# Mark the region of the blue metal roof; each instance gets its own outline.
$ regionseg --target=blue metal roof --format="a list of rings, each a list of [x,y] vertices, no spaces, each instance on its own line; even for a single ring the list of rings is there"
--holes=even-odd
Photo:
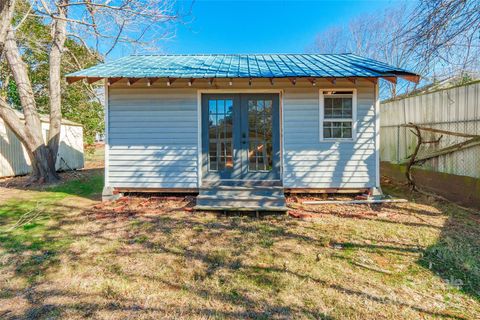
[[[209,55],[138,55],[128,56],[69,74],[66,78],[116,78],[120,77],[129,78],[277,78],[300,77],[335,78],[348,77],[375,77],[405,75],[417,76],[414,73],[388,65],[384,63],[352,54],[211,54]]]

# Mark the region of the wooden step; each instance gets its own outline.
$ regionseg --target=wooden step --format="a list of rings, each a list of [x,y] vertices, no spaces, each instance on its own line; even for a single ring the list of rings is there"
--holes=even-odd
[[[284,196],[284,191],[283,187],[240,187],[236,186],[234,187],[220,186],[218,187],[214,187],[206,188],[202,187],[199,191],[200,191],[200,195],[227,196],[280,196]]]
[[[285,198],[283,191],[283,187],[279,186],[269,186],[259,185],[255,186],[249,185],[240,185],[236,186],[224,185],[204,187],[200,188],[195,209],[199,210],[244,211],[286,211]]]
[[[276,200],[248,201],[224,200],[201,200],[201,199],[197,201],[197,206],[219,207],[224,208],[229,207],[233,209],[237,208],[246,207],[254,207],[258,208],[267,207],[277,207],[282,208],[286,205],[284,200]]]
[[[253,206],[247,207],[234,207],[228,206],[224,207],[220,206],[203,206],[197,205],[193,208],[196,210],[209,211],[246,211],[251,212],[249,211],[255,212],[260,211],[281,212],[285,212],[289,210],[286,206],[281,207],[277,206],[272,207],[264,206],[257,207]]]
[[[205,200],[225,200],[246,201],[253,201],[272,200],[278,200],[280,196],[266,195],[254,195],[246,196],[234,194],[235,195],[204,195],[202,194],[197,196],[197,201],[198,199]]]
[[[282,180],[254,180],[250,181],[240,180],[227,180],[229,181],[221,180],[202,180],[202,187],[219,187],[217,186],[227,187],[229,186],[234,187],[238,186],[245,187],[282,187]]]
[[[230,190],[253,190],[257,189],[274,190],[284,190],[283,186],[268,186],[258,185],[254,186],[250,185],[243,185],[233,186],[221,184],[220,185],[208,186],[203,185],[200,189],[201,190],[219,189]]]

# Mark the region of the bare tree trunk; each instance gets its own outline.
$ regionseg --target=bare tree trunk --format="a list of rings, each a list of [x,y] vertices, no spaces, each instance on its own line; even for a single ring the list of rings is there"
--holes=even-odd
[[[43,183],[44,182],[53,182],[58,180],[56,172],[51,170],[51,159],[48,148],[43,144],[35,148],[35,143],[32,139],[28,137],[27,132],[28,130],[24,123],[19,119],[17,115],[4,99],[0,97],[0,116],[8,127],[15,133],[17,137],[25,147],[32,164],[32,181]]]
[[[31,161],[32,165],[32,178],[35,182],[42,183],[50,183],[59,181],[59,176],[55,169],[55,165],[51,152],[45,144],[41,144],[38,148],[34,150],[30,156]]]
[[[43,140],[41,124],[40,118],[36,109],[36,104],[26,65],[21,58],[15,38],[14,31],[11,26],[8,30],[4,48],[6,57],[16,83],[25,119],[23,130],[19,130],[20,125],[13,123],[11,115],[8,119],[7,124],[20,139],[24,144],[29,154],[32,165],[32,180],[35,181],[48,183],[58,181],[59,177],[55,169],[55,163],[51,153]],[[2,111],[1,115],[7,114],[6,109],[1,107]]]
[[[0,0],[0,55],[2,54],[7,32],[10,26],[15,6],[15,0]]]
[[[61,63],[66,37],[66,30],[67,20],[66,22],[68,0],[60,0],[57,5],[58,11],[58,19],[54,19],[52,30],[52,45],[49,57],[49,69],[50,73],[49,82],[50,104],[50,120],[48,142],[48,147],[51,153],[53,162],[55,163],[57,156],[60,138],[61,124],[62,117],[61,110]]]
[[[416,132],[412,131],[416,136],[417,138],[417,144],[413,153],[410,157],[409,161],[407,164],[407,166],[405,174],[409,185],[412,191],[416,190],[417,189],[414,178],[412,172],[412,168],[413,166],[416,162],[416,158],[423,141],[420,130],[417,125],[412,125]]]
[[[0,97],[0,115],[25,146],[32,161],[33,173],[33,179],[45,182],[52,182],[58,180],[55,165],[59,144],[61,128],[61,70],[62,56],[65,50],[67,24],[84,27],[78,29],[81,34],[71,34],[82,42],[86,49],[90,51],[87,44],[89,40],[96,40],[96,50],[99,51],[99,40],[109,40],[111,46],[107,54],[119,43],[119,39],[137,45],[151,46],[155,41],[155,37],[145,37],[146,32],[161,33],[160,40],[165,36],[163,28],[167,22],[178,19],[178,15],[173,15],[170,1],[144,0],[121,0],[117,1],[105,0],[93,1],[89,0],[72,2],[68,0],[46,1],[29,1],[35,15],[50,21],[52,44],[45,50],[49,50],[49,63],[50,125],[47,143],[43,141],[41,125],[27,68],[22,58],[22,53],[18,47],[14,31],[11,25],[15,0],[0,0],[0,54],[5,56],[16,84],[25,119],[21,120],[10,107],[6,100]],[[76,8],[73,13],[68,16],[68,8],[71,4]]]
[[[32,181],[41,182],[53,182],[58,181],[58,175],[55,169],[55,161],[49,149],[44,143],[42,133],[41,122],[36,109],[36,105],[32,88],[27,69],[21,58],[15,38],[14,30],[10,27],[15,5],[15,0],[1,0],[0,5],[0,55],[5,49],[5,54],[17,85],[20,98],[25,118],[24,122],[21,121],[13,110],[4,99],[0,96],[0,116],[4,122],[15,134],[25,147],[30,158],[32,169]]]

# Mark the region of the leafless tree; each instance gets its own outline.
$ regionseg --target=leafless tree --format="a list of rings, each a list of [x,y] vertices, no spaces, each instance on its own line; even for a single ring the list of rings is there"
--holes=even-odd
[[[49,88],[50,126],[46,144],[43,139],[40,119],[36,106],[34,93],[26,65],[22,59],[22,52],[17,45],[15,27],[12,23],[15,7],[15,0],[0,0],[0,55],[6,59],[17,85],[24,116],[24,121],[19,118],[4,98],[0,98],[0,116],[16,135],[26,148],[32,164],[32,181],[43,182],[53,182],[59,179],[55,169],[55,165],[60,137],[61,121],[61,68],[62,56],[66,52],[65,41],[69,36],[84,43],[87,48],[92,48],[92,54],[108,55],[116,47],[121,46],[123,50],[135,50],[155,47],[162,40],[172,35],[169,23],[176,21],[179,16],[174,10],[174,3],[170,0],[159,1],[153,0],[56,0],[30,0],[31,9],[26,14],[42,17],[51,29],[51,41],[47,47],[49,58]]]
[[[422,61],[428,66],[427,73],[441,77],[456,75],[463,73],[472,73],[478,76],[480,68],[480,1],[476,0],[421,0],[411,13],[405,24],[403,30],[397,37],[410,48],[409,54],[416,61]]]
[[[408,48],[396,38],[403,25],[407,17],[407,9],[404,5],[398,7],[389,9],[380,14],[374,14],[364,15],[352,19],[348,25],[341,27],[335,27],[328,29],[317,36],[311,51],[323,53],[344,53],[348,52],[372,58],[399,67],[412,69],[407,54]],[[381,84],[382,96],[394,96],[396,93],[396,86],[386,82]],[[408,86],[409,82],[400,82],[400,86]],[[418,70],[421,66],[417,64],[413,70]]]
[[[312,50],[317,52],[334,53],[350,52],[370,57],[397,67],[404,68],[418,73],[428,80],[443,78],[464,74],[477,74],[480,69],[480,0],[421,0],[415,7],[400,6],[389,8],[383,12],[367,15],[352,19],[348,26],[342,27],[333,27],[318,35]],[[382,97],[394,96],[397,92],[407,92],[417,87],[408,82],[400,80],[397,86],[385,82],[381,84]]]

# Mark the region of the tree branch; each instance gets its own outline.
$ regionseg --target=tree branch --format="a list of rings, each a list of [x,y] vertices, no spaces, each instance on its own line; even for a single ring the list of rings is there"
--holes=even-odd
[[[50,119],[48,140],[47,144],[53,158],[53,162],[56,162],[57,153],[60,140],[61,122],[62,118],[61,109],[61,66],[62,56],[64,49],[66,37],[66,30],[67,24],[65,20],[67,13],[67,7],[59,5],[68,4],[68,0],[59,0],[58,5],[58,11],[56,15],[52,25],[52,43],[49,55],[49,90],[50,112]]]
[[[17,114],[8,104],[3,97],[0,97],[0,118],[2,118],[5,124],[12,130],[22,143],[27,144],[27,138],[24,124],[19,118]]]
[[[41,123],[40,118],[36,109],[36,104],[30,80],[28,76],[28,71],[26,66],[21,57],[15,38],[15,32],[10,25],[5,42],[5,54],[11,71],[15,80],[24,114],[26,127],[29,128],[25,132],[29,146],[34,150],[44,143],[41,131]]]
[[[14,28],[14,30],[17,30],[26,20],[29,16],[33,8],[30,3],[29,6],[28,10],[24,15],[19,23],[17,23],[17,24]]]

